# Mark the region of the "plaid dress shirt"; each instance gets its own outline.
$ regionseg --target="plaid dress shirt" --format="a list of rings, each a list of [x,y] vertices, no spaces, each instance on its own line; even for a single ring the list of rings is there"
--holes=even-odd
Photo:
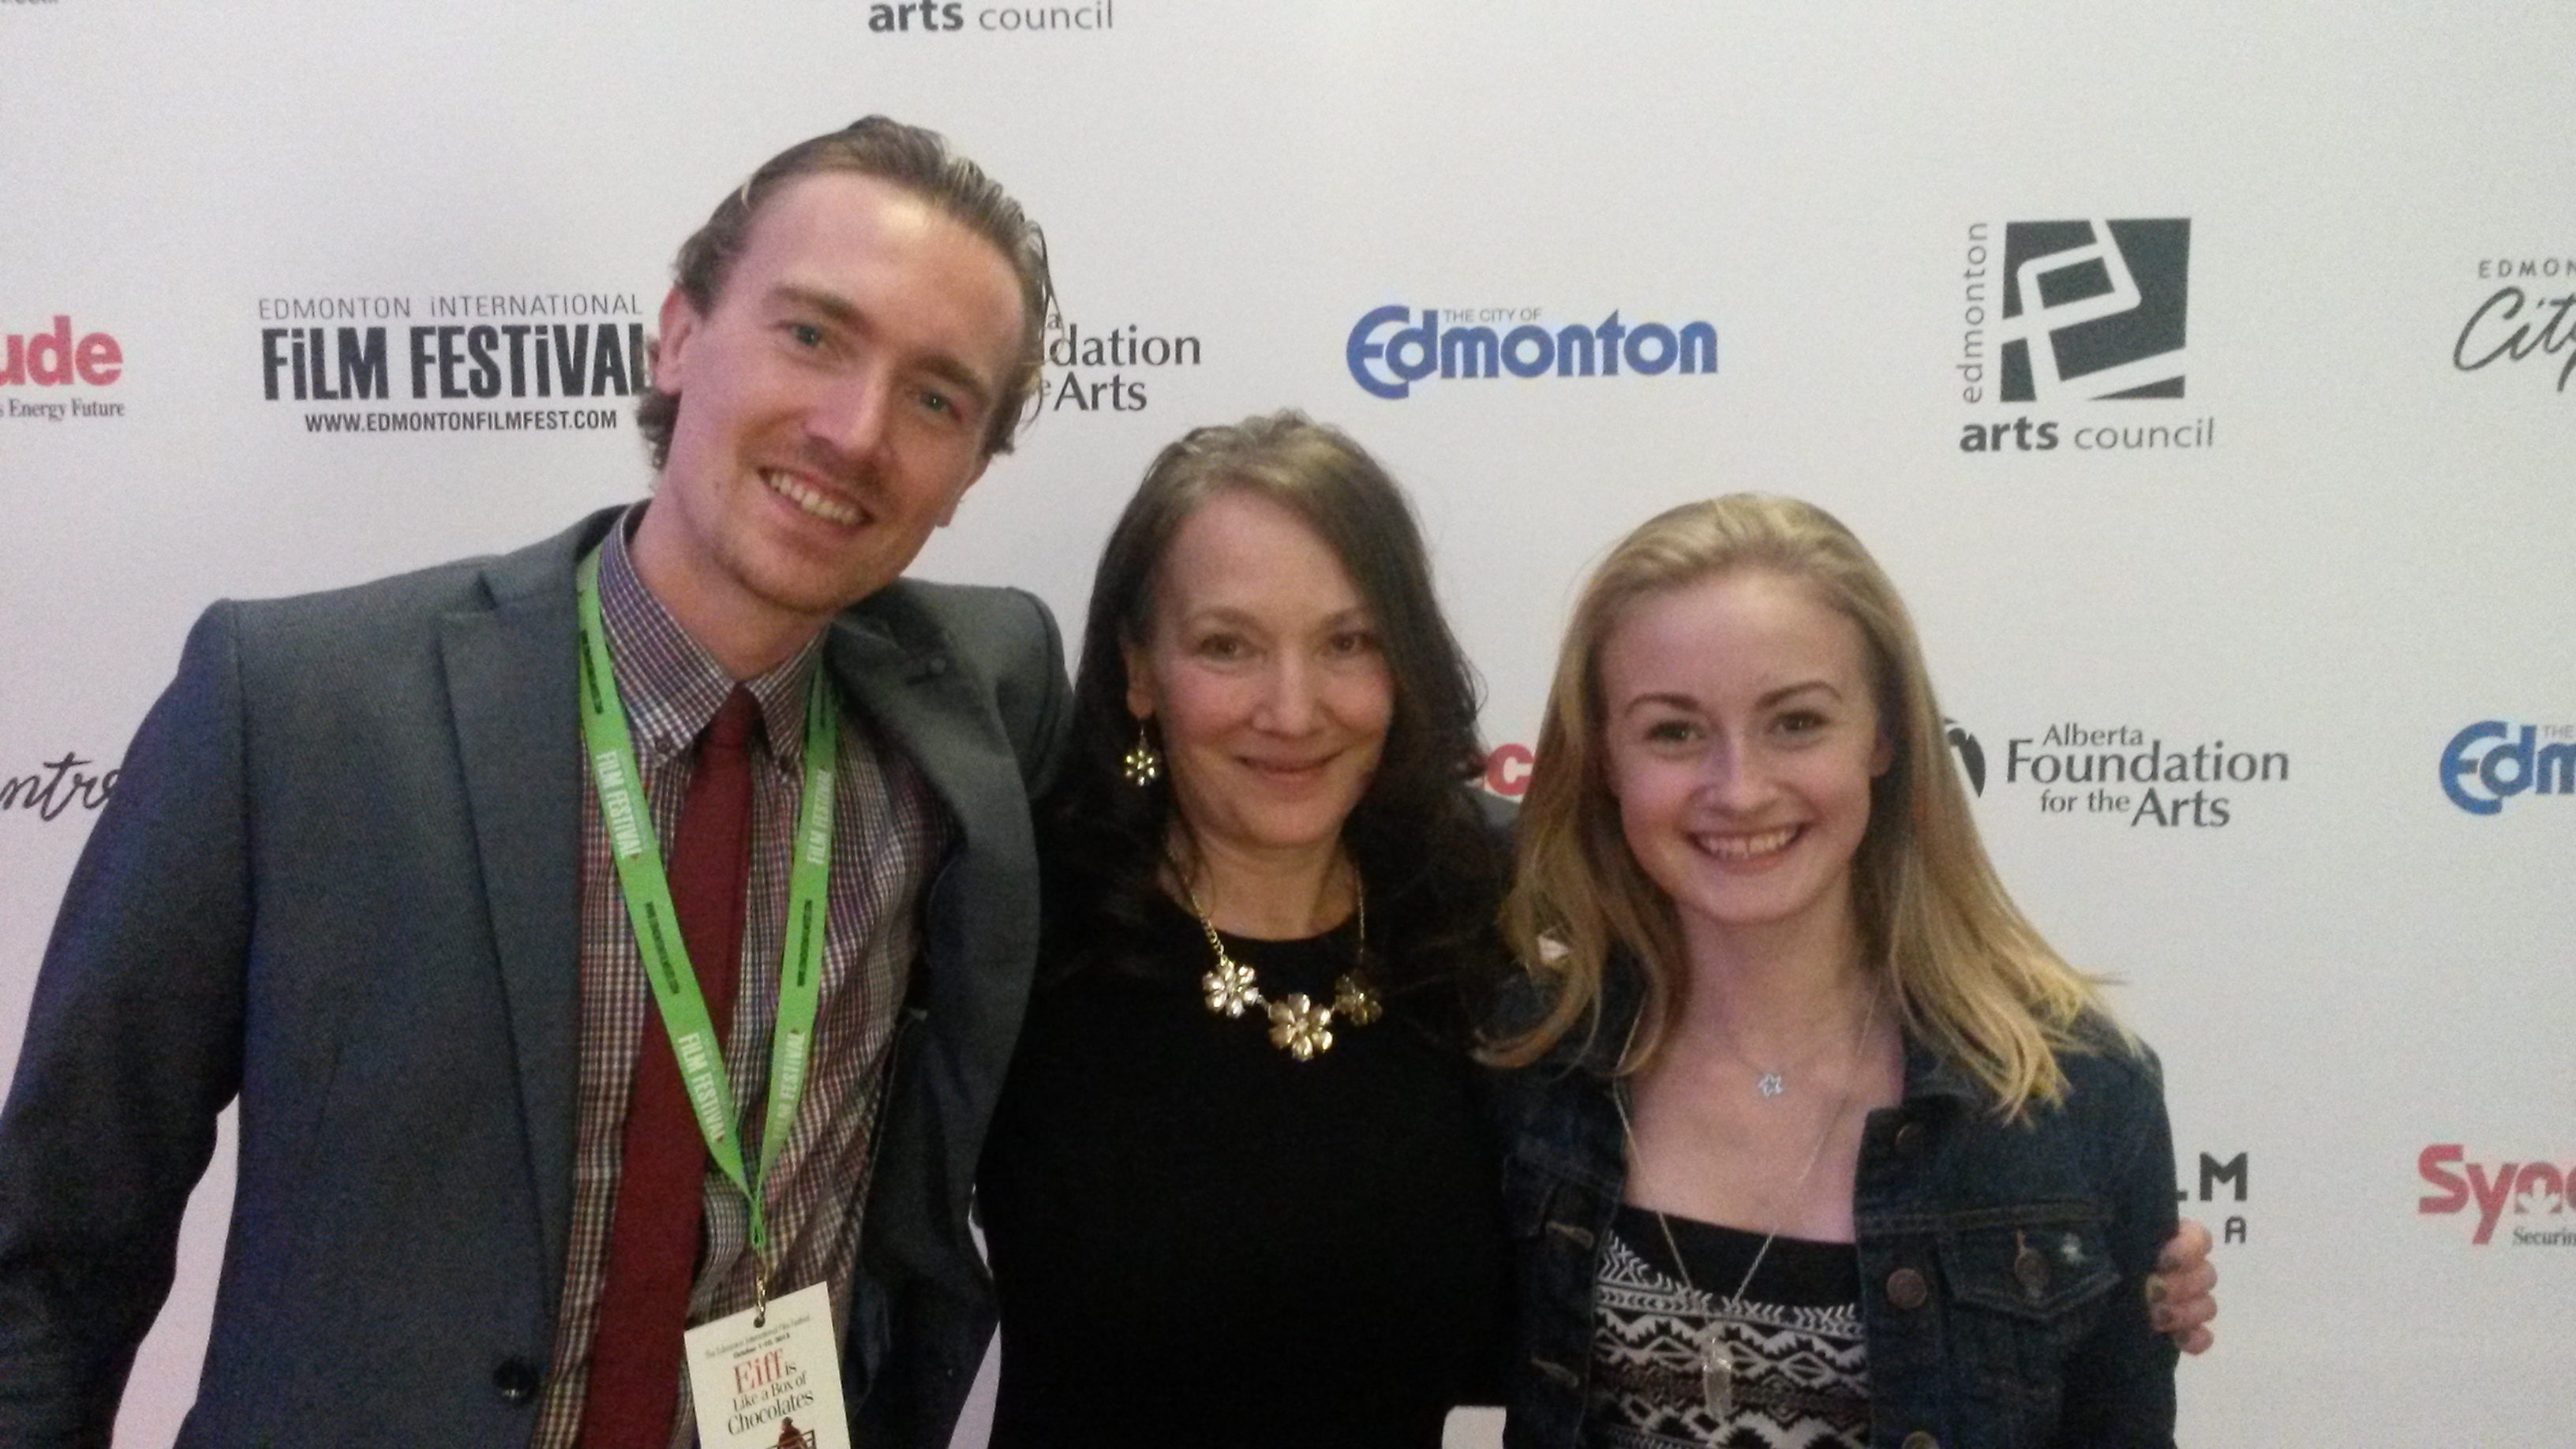
[[[889,1046],[920,937],[917,906],[951,830],[927,785],[900,751],[880,741],[844,696],[824,966],[809,1076],[792,1132],[762,1189],[773,1250],[772,1296],[819,1282],[829,1283],[837,1330],[845,1331],[873,1133]],[[592,787],[583,792],[578,1119],[571,1227],[553,1358],[544,1388],[533,1449],[570,1449],[578,1429],[606,1263],[632,1074],[653,1004]],[[752,742],[753,816],[739,993],[725,1055],[747,1157],[756,1155],[763,1119],[796,817],[802,788],[806,688],[823,655],[820,636],[794,657],[746,684],[760,703],[763,727]],[[660,846],[668,852],[692,770],[694,744],[736,683],[669,615],[636,576],[626,545],[641,504],[607,536],[599,576],[603,622]],[[704,1187],[704,1246],[687,1316],[692,1326],[750,1307],[754,1289],[744,1197],[710,1161]],[[697,1442],[685,1373],[670,1444],[683,1449]]]

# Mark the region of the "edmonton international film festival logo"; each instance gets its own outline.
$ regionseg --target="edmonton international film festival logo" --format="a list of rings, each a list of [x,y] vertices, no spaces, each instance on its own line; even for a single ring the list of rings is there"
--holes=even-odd
[[[2078,416],[2043,416],[2025,409],[2007,421],[1981,415],[1963,425],[1957,446],[1964,453],[2079,451],[2200,448],[2214,445],[2214,419],[2116,416],[2083,408],[2096,402],[2179,401],[2185,397],[2190,221],[2186,218],[1973,223],[1967,228],[1958,356],[1952,367],[1963,404],[2085,409]]]

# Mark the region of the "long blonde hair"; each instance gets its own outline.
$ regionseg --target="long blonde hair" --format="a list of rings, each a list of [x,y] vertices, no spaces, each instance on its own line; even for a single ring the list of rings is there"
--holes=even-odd
[[[1629,853],[1607,771],[1599,659],[1605,642],[1642,601],[1740,570],[1763,570],[1798,582],[1860,630],[1892,763],[1874,782],[1870,820],[1852,862],[1852,898],[1866,966],[1887,982],[1907,1031],[1989,1090],[2004,1117],[2062,1096],[2066,1081],[2056,1053],[2099,1045],[2077,1031],[2086,1016],[2108,1023],[2097,980],[2068,966],[2010,901],[1988,860],[1946,745],[1943,724],[1910,618],[1888,577],[1851,532],[1824,510],[1796,499],[1742,494],[1675,507],[1640,526],[1612,550],[1585,584],[1560,654],[1518,829],[1516,882],[1504,909],[1504,931],[1522,961],[1548,989],[1545,1014],[1531,1027],[1492,1045],[1488,1058],[1506,1067],[1537,1061],[1579,1024],[1597,1030],[1605,972],[1614,954],[1632,957],[1644,977],[1641,1017],[1616,1070],[1635,1072],[1663,1046],[1685,962],[1674,906]]]

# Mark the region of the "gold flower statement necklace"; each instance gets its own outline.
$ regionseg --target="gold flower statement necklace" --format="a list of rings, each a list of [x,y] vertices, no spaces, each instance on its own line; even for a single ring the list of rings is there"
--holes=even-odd
[[[1302,1063],[1330,1050],[1335,1040],[1331,1029],[1337,1017],[1354,1027],[1369,1026],[1383,1014],[1382,1001],[1365,974],[1366,926],[1364,887],[1353,873],[1356,934],[1353,968],[1337,977],[1332,1004],[1318,1005],[1303,993],[1293,993],[1273,1002],[1260,991],[1254,968],[1231,957],[1193,887],[1184,882],[1184,892],[1213,953],[1215,963],[1199,980],[1210,1013],[1237,1019],[1250,1007],[1263,1007],[1269,1023],[1268,1035],[1272,1044]]]

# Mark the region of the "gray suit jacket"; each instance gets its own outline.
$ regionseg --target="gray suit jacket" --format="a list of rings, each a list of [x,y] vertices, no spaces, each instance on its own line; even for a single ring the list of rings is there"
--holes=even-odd
[[[238,1180],[205,1371],[182,1445],[523,1445],[563,1282],[574,1154],[581,761],[575,703],[574,563],[615,517],[611,511],[533,548],[308,597],[210,608],[193,632],[176,679],[145,720],[73,878],[49,945],[0,1136],[0,1444],[103,1444],[137,1343],[169,1290],[177,1228],[227,1102],[240,1099]],[[960,828],[926,902],[926,945],[897,1034],[848,1333],[846,1385],[872,1443],[943,1445],[990,1327],[989,1295],[965,1222],[972,1172],[1022,1011],[1037,925],[1028,804],[1060,752],[1066,693],[1053,619],[1027,594],[899,582],[844,614],[828,640],[829,665],[854,704],[916,761]]]

